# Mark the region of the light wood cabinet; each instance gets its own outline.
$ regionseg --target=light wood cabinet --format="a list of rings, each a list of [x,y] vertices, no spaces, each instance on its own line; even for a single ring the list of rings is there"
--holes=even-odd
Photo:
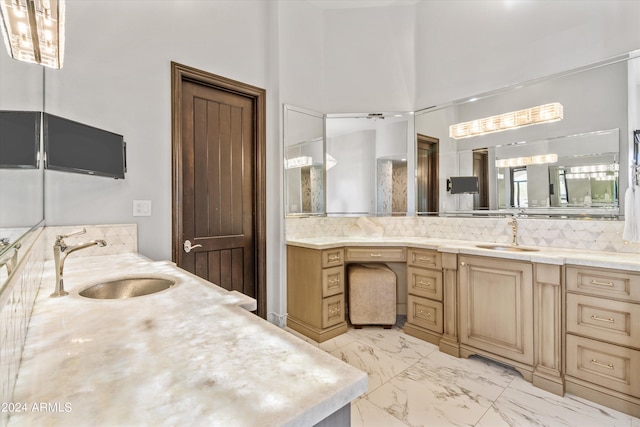
[[[437,345],[440,341],[444,331],[443,277],[442,268],[442,254],[432,250],[409,248],[407,258],[407,287],[408,293],[407,320],[404,327],[405,333],[420,338]]]
[[[460,256],[460,341],[466,355],[477,353],[493,356],[501,360],[505,359],[517,362],[530,371],[534,361],[533,310],[533,271],[531,263],[501,259],[467,256]]]
[[[566,300],[566,383],[567,391],[640,418],[640,274],[628,271],[576,266],[566,266],[565,271],[567,291]]]
[[[339,248],[322,250],[318,250],[287,245],[287,326],[296,331],[318,342],[322,342],[348,331],[345,315],[345,286],[344,263],[344,248]]]

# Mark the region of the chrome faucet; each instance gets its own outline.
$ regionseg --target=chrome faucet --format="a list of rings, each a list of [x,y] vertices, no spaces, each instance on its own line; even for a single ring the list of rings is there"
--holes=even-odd
[[[511,220],[508,223],[508,225],[511,225],[512,229],[512,241],[511,245],[514,246],[518,246],[517,234],[518,230],[517,216],[513,215]]]
[[[64,241],[65,238],[86,233],[86,229],[83,228],[81,231],[76,232],[65,235],[57,235],[53,247],[55,267],[56,277],[56,285],[54,293],[51,294],[50,297],[58,297],[68,295],[68,292],[64,291],[63,278],[63,274],[64,262],[67,256],[76,251],[90,247],[95,245],[101,247],[107,246],[105,240],[94,240],[76,245],[68,246]]]

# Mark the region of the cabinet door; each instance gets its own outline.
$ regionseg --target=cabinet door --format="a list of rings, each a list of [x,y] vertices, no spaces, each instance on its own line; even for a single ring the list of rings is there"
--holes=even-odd
[[[502,356],[522,363],[533,364],[533,292],[532,267],[531,263],[501,259],[460,256],[460,340],[464,344]]]

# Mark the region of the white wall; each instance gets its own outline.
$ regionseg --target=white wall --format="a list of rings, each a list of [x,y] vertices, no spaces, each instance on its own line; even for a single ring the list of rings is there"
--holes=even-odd
[[[330,9],[324,11],[324,62],[325,70],[324,93],[324,111],[330,113],[393,111],[413,111],[415,92],[414,16],[415,10],[414,6],[394,6],[348,9]]]
[[[436,105],[588,64],[636,49],[640,48],[640,27],[637,20],[640,15],[640,1],[565,0],[543,1],[500,1],[431,0],[419,2],[416,8],[416,109]]]
[[[127,144],[128,170],[125,180],[121,180],[46,171],[46,225],[118,223],[138,223],[141,253],[153,259],[171,259],[171,87],[170,62],[174,61],[257,86],[266,88],[268,80],[268,3],[260,1],[203,1],[159,2],[136,1],[120,2],[96,1],[68,1],[65,65],[61,70],[46,70],[45,108],[48,112],[124,135]],[[135,198],[152,200],[152,217],[132,217],[132,202]],[[268,137],[267,145],[273,150],[278,142]]]

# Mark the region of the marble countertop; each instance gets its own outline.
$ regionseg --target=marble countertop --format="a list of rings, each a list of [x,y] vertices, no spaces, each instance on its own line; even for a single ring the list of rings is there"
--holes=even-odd
[[[25,404],[26,411],[12,413],[9,426],[57,425],[92,426],[170,426],[181,425],[226,426],[312,426],[367,391],[367,375],[247,311],[255,308],[255,300],[235,292],[229,292],[179,269],[171,262],[152,262],[136,254],[68,258],[65,268],[65,288],[71,294],[61,298],[49,298],[55,283],[53,262],[46,262],[43,282],[33,311],[14,395],[14,404]],[[170,277],[177,282],[173,288],[156,294],[121,300],[93,300],[78,296],[79,291],[93,284],[125,276]]]
[[[634,271],[640,271],[640,255],[636,254],[544,247],[538,247],[521,245],[522,248],[535,249],[534,251],[513,252],[509,251],[479,248],[478,245],[494,244],[501,246],[511,246],[507,243],[480,242],[472,241],[439,239],[420,237],[341,237],[324,237],[293,239],[286,241],[290,245],[321,250],[344,246],[357,247],[382,247],[401,246],[436,250],[442,252],[486,256],[560,265],[566,264],[604,268],[611,268]]]

